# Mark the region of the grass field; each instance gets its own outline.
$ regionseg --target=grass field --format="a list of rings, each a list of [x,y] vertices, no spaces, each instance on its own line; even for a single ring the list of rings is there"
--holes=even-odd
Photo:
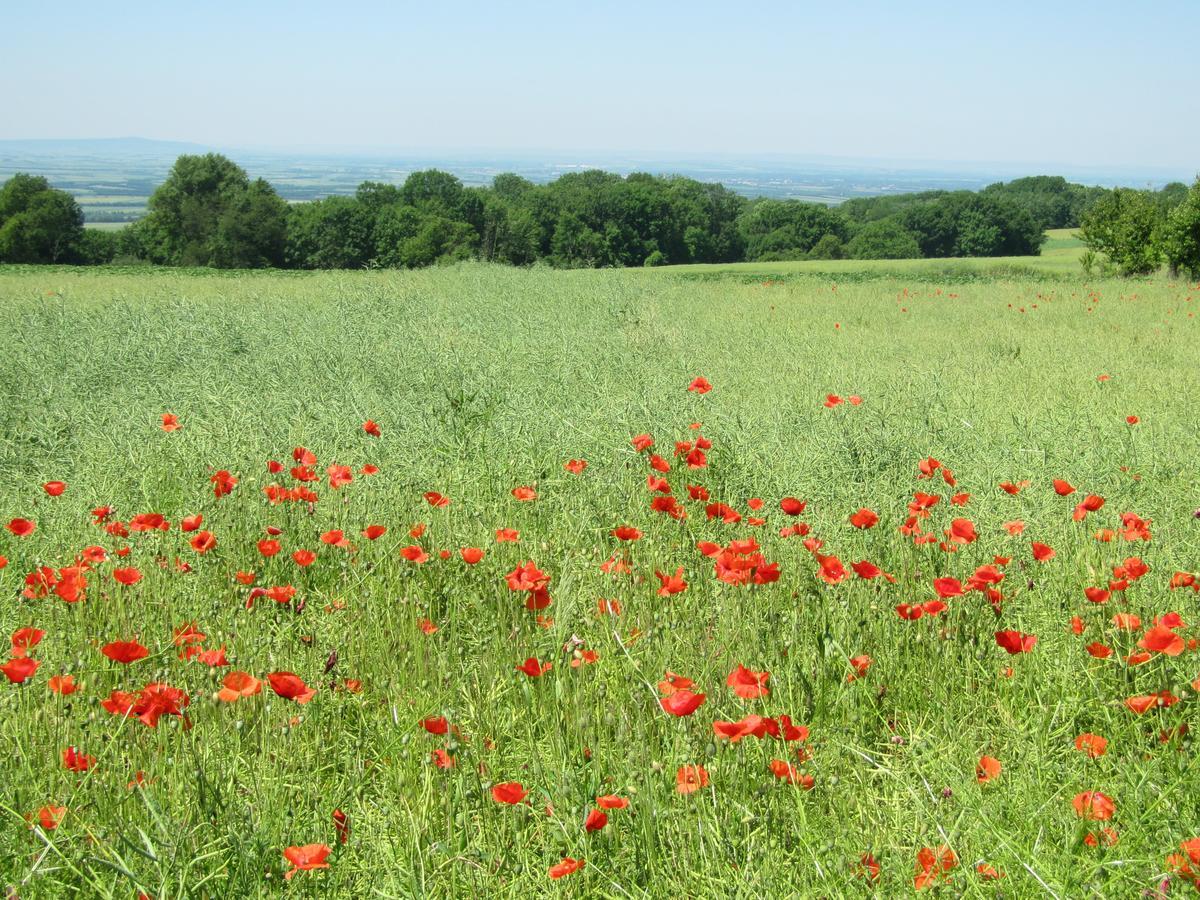
[[[1164,280],[1083,282],[1066,235],[1041,260],[1005,271],[975,263],[925,264],[805,263],[646,271],[520,271],[477,265],[410,272],[302,274],[0,268],[0,522],[1,628],[14,642],[0,687],[0,880],[14,896],[315,896],[892,897],[927,888],[937,896],[1137,897],[1172,878],[1172,896],[1192,890],[1167,860],[1200,831],[1196,726],[1198,596],[1185,575],[1200,570],[1198,286]]]

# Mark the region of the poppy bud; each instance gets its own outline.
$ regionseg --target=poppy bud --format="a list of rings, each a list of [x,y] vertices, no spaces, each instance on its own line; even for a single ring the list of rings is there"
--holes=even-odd
[[[325,663],[324,672],[327,674],[338,665],[338,654],[336,650],[332,650]]]

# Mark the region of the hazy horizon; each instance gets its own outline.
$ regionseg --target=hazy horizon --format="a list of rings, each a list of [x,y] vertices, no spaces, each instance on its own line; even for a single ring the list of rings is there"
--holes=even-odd
[[[140,137],[262,152],[616,155],[698,159],[759,158],[1038,169],[1157,170],[1196,174],[1200,132],[1193,85],[1200,83],[1200,67],[1190,43],[1200,28],[1200,5],[1173,0],[1146,10],[1115,3],[1016,4],[984,11],[941,2],[902,9],[877,1],[836,9],[773,1],[729,12],[715,3],[663,3],[647,9],[622,0],[599,9],[529,2],[512,9],[468,2],[438,9],[371,2],[342,5],[335,15],[317,3],[263,2],[250,9],[222,0],[203,8],[170,8],[137,0],[114,11],[70,0],[59,7],[10,10],[0,49],[11,71],[36,73],[9,99],[0,140],[59,140]],[[46,65],[46,35],[54,36],[54,65]]]

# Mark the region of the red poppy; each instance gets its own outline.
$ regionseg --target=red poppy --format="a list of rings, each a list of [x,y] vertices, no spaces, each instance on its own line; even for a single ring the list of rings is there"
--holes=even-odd
[[[558,879],[574,873],[583,868],[586,864],[584,860],[568,857],[564,857],[560,862],[549,867],[549,877],[552,879]]]
[[[39,825],[46,831],[56,830],[62,822],[67,812],[67,807],[61,806],[48,805],[40,808],[37,813]]]
[[[1084,753],[1090,758],[1098,758],[1106,754],[1108,742],[1104,737],[1090,733],[1083,733],[1076,737],[1074,744],[1075,748]]]
[[[637,541],[643,536],[643,532],[635,527],[624,525],[611,530],[612,535],[622,541]]]
[[[985,755],[980,758],[976,768],[976,778],[978,783],[985,783],[994,780],[999,777],[1002,767],[1000,761],[993,757]]]
[[[73,675],[53,675],[48,681],[48,686],[50,690],[63,696],[68,696],[78,691],[80,686],[76,684]]]
[[[602,809],[592,809],[585,819],[584,828],[586,832],[592,832],[601,830],[608,824],[608,816]]]
[[[135,567],[115,568],[112,573],[115,580],[121,584],[127,586],[132,586],[142,579],[142,573]]]
[[[528,502],[536,499],[537,495],[536,491],[532,487],[524,486],[519,486],[511,491],[512,496],[519,501],[524,502]]]
[[[698,376],[690,383],[687,390],[694,393],[703,394],[707,393],[712,390],[712,386],[704,376]]]
[[[544,663],[540,663],[535,657],[528,657],[522,664],[515,666],[516,670],[522,672],[532,678],[540,677],[552,669],[552,663],[548,662]]]
[[[918,851],[914,886],[918,891],[935,886],[941,880],[949,879],[949,874],[958,864],[958,858],[949,847],[943,845],[935,850],[930,848],[922,848]]]
[[[683,578],[683,567],[678,567],[676,571],[673,575],[667,575],[659,571],[654,572],[660,583],[660,587],[657,592],[658,596],[664,597],[683,592],[687,589],[688,584]]]
[[[451,502],[449,498],[435,491],[427,491],[423,496],[426,502],[431,506],[437,508],[443,508],[448,506]]]
[[[736,695],[744,699],[750,699],[767,696],[769,692],[766,683],[770,676],[768,672],[757,672],[747,669],[739,663],[734,670],[727,676],[727,685],[731,687]]]
[[[62,752],[62,756],[64,767],[70,771],[80,773],[85,772],[94,767],[97,761],[95,757],[84,753],[80,753],[74,746],[70,746]]]
[[[460,556],[464,562],[470,565],[474,565],[481,561],[485,553],[482,549],[471,547],[466,547],[459,550]]]
[[[965,592],[961,583],[958,579],[947,577],[935,579],[933,583],[934,590],[941,599],[947,599],[963,595]]]
[[[806,507],[807,503],[791,496],[782,498],[780,502],[780,507],[783,512],[790,516],[797,516],[803,513]]]
[[[495,535],[495,539],[497,543],[512,542],[517,542],[519,539],[519,531],[511,528],[501,528],[496,530]]]
[[[33,533],[36,529],[36,523],[32,520],[21,518],[14,518],[9,521],[5,527],[15,536],[20,537],[26,537]]]
[[[381,437],[381,431],[379,426],[375,421],[368,419],[363,423],[362,428],[367,435],[377,438]]]
[[[1061,479],[1055,479],[1053,482],[1053,487],[1056,493],[1060,496],[1068,496],[1076,492],[1076,488],[1066,481]]]
[[[1107,821],[1111,819],[1115,812],[1115,803],[1111,798],[1099,791],[1086,791],[1078,794],[1073,798],[1072,803],[1077,816],[1086,820]]]
[[[1179,698],[1174,695],[1168,690],[1164,690],[1157,693],[1146,695],[1130,697],[1124,701],[1124,705],[1134,713],[1141,715],[1152,709],[1169,707],[1179,702]]]
[[[295,563],[301,567],[308,567],[316,560],[317,556],[316,552],[305,549],[298,549],[292,553],[292,557]]]
[[[387,530],[386,526],[375,524],[367,526],[362,532],[363,536],[373,541],[386,534]]]
[[[293,700],[300,704],[306,704],[315,696],[316,688],[310,687],[296,674],[286,671],[268,673],[268,681],[273,691],[279,696],[285,699]]]
[[[417,564],[421,564],[429,560],[429,555],[418,545],[410,545],[400,549],[400,555],[410,562]]]
[[[1048,560],[1052,558],[1057,554],[1054,548],[1046,544],[1034,541],[1031,545],[1033,558],[1039,562]]]
[[[602,808],[608,810],[623,809],[629,807],[629,800],[616,795],[604,795],[596,798],[597,805]]]
[[[1171,628],[1160,625],[1155,625],[1146,631],[1138,646],[1146,650],[1162,653],[1168,656],[1179,656],[1185,648],[1185,643],[1182,637],[1175,633]]]
[[[203,554],[214,548],[218,544],[214,534],[208,531],[200,531],[191,539],[190,543],[193,549],[198,553]]]
[[[67,488],[67,484],[62,481],[50,481],[43,484],[43,488],[46,494],[51,497],[57,497],[63,494]]]
[[[161,429],[165,432],[172,432],[181,428],[177,415],[170,413],[164,413],[161,417]]]
[[[116,641],[108,643],[101,648],[103,655],[116,662],[124,664],[129,664],[149,656],[149,650],[134,639],[133,641]]]
[[[677,770],[676,783],[676,791],[681,794],[690,794],[709,786],[709,777],[707,772],[701,765],[683,765]]]
[[[694,713],[705,701],[706,695],[702,693],[695,693],[686,689],[679,689],[660,699],[660,704],[663,710],[676,717],[686,717]]]
[[[324,844],[317,843],[300,846],[289,846],[283,852],[283,856],[294,867],[285,873],[285,879],[290,880],[297,872],[329,868],[329,864],[326,860],[332,849]]]
[[[234,671],[226,674],[222,681],[222,687],[217,695],[218,699],[224,702],[235,702],[240,699],[256,695],[261,692],[261,681],[248,673],[239,671]]]
[[[520,782],[507,782],[494,785],[491,789],[491,794],[494,802],[510,805],[515,805],[521,803],[529,793]]]
[[[1014,630],[996,631],[995,636],[996,644],[1011,655],[1030,652],[1037,643],[1037,636]]]
[[[581,475],[586,468],[588,464],[586,460],[578,459],[569,459],[564,465],[564,469],[574,475]]]
[[[864,529],[868,529],[873,527],[879,522],[879,517],[877,513],[867,508],[862,508],[850,516],[849,521],[855,528]]]
[[[339,843],[344,845],[348,843],[350,835],[350,827],[348,815],[339,808],[334,810],[331,815]]]
[[[10,683],[19,684],[23,683],[34,675],[41,662],[24,656],[16,656],[7,661],[0,669]]]

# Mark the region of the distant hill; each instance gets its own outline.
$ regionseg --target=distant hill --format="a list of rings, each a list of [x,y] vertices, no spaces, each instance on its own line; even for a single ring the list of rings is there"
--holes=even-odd
[[[183,154],[208,152],[211,148],[200,144],[174,141],[164,141],[135,137],[98,139],[36,139],[0,140],[0,154],[9,155],[66,156],[175,156]]]

